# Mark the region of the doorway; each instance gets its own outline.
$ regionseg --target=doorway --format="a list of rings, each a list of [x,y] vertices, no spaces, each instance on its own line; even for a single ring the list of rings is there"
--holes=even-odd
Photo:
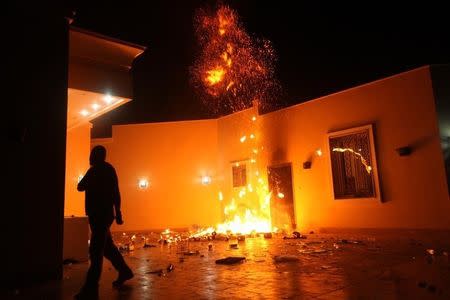
[[[272,226],[279,228],[277,229],[292,230],[296,229],[296,224],[294,208],[294,202],[292,182],[292,168],[291,163],[290,163],[268,167],[268,177],[269,189],[272,193],[271,202],[271,214]]]

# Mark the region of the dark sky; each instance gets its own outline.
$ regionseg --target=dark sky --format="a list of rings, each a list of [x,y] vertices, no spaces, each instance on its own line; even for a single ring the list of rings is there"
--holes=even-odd
[[[222,2],[236,9],[249,33],[271,40],[278,55],[277,76],[283,86],[283,93],[279,101],[279,106],[287,106],[427,64],[450,63],[450,31],[445,7],[431,4],[414,6],[413,1],[397,7],[379,2],[360,1],[358,6],[340,3],[333,6],[320,2],[280,1],[243,0]],[[206,118],[210,116],[193,91],[189,81],[189,70],[197,51],[193,28],[193,17],[196,9],[205,5],[215,5],[216,1],[147,1],[145,6],[132,5],[127,1],[122,1],[120,5],[110,1],[107,5],[75,6],[76,14],[74,25],[127,41],[147,46],[148,50],[135,62],[133,73],[135,87],[133,101],[101,117],[94,122],[93,137],[109,136],[111,124],[118,124]]]

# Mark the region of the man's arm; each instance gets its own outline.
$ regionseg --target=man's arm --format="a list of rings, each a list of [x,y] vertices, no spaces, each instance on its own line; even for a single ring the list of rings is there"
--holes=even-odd
[[[120,225],[123,224],[122,216],[121,211],[121,198],[118,183],[118,178],[116,173],[114,169],[113,170],[113,203],[115,211],[116,219],[116,223]]]

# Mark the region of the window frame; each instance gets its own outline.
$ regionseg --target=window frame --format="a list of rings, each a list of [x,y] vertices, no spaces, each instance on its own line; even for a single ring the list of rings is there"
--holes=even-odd
[[[382,202],[379,180],[378,168],[377,159],[375,148],[375,144],[372,124],[362,126],[354,127],[343,130],[335,131],[327,133],[327,150],[329,174],[329,178],[331,187],[331,193],[333,200],[338,201],[345,201],[352,200],[356,201],[373,200]],[[335,198],[333,175],[332,161],[331,154],[330,143],[330,139],[343,136],[350,135],[359,132],[367,130],[369,134],[369,146],[371,157],[371,161],[373,184],[375,196],[371,197],[349,198]]]

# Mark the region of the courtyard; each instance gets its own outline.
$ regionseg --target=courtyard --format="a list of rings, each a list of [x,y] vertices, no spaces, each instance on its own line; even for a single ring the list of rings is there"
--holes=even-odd
[[[230,246],[230,241],[218,240],[189,241],[184,240],[167,244],[160,241],[160,234],[147,232],[134,233],[114,233],[116,242],[122,247],[134,237],[134,251],[122,250],[126,260],[134,271],[135,277],[119,289],[113,289],[110,284],[117,276],[109,262],[105,261],[100,287],[100,299],[448,299],[450,295],[450,265],[448,255],[450,247],[449,233],[408,231],[396,232],[387,231],[383,233],[335,233],[311,233],[303,235],[301,239],[285,238],[281,235],[273,235],[272,239],[263,236],[249,237],[239,241],[237,248]],[[62,281],[47,283],[9,293],[5,299],[71,299],[83,282],[88,262],[78,263],[69,263],[64,266],[64,277]],[[231,265],[216,264],[216,260],[227,257],[245,257],[244,261]],[[144,249],[144,237],[148,245]]]

